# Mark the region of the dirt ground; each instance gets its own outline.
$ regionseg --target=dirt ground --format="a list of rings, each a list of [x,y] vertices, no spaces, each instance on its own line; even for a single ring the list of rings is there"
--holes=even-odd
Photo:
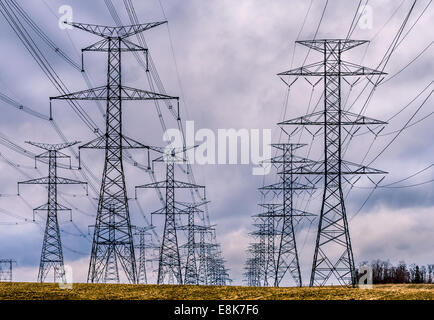
[[[22,283],[12,283],[2,282],[0,286],[0,300],[48,300],[55,299],[92,300],[96,299],[111,300],[244,300],[348,300],[352,299],[357,300],[424,299],[434,300],[434,284],[428,285],[411,284],[401,285],[377,285],[372,289],[346,288],[338,287],[292,288],[267,288],[232,286],[217,287],[213,286],[200,286],[144,285],[114,284],[96,284],[74,283],[72,289],[60,289],[58,284]]]

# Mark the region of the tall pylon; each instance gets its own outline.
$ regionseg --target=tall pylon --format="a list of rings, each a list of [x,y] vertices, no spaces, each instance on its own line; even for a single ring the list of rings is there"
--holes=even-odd
[[[281,172],[278,172],[280,179],[278,183],[262,187],[258,190],[263,191],[272,191],[276,194],[282,193],[282,205],[279,211],[272,214],[276,218],[281,218],[281,228],[279,233],[280,237],[279,245],[275,262],[275,271],[274,286],[279,286],[286,273],[289,272],[297,286],[302,286],[302,280],[295,231],[295,225],[303,218],[310,218],[314,216],[313,214],[296,209],[294,205],[294,195],[304,191],[310,192],[315,188],[313,185],[300,183],[299,178],[293,174],[293,169],[297,166],[306,164],[309,160],[295,156],[294,151],[306,145],[291,143],[279,143],[271,145],[281,153],[269,160]]]
[[[324,188],[310,282],[310,286],[326,284],[335,281],[342,285],[355,285],[356,279],[355,267],[342,188],[342,176],[346,174],[381,174],[385,172],[349,162],[342,159],[342,130],[345,126],[372,125],[383,125],[385,122],[369,118],[363,115],[350,112],[342,109],[341,102],[341,81],[350,76],[380,76],[386,73],[344,61],[341,58],[342,53],[367,42],[363,40],[337,39],[323,39],[319,40],[296,41],[298,43],[323,54],[323,61],[314,63],[278,74],[280,77],[289,76],[303,77],[312,76],[324,77],[324,110],[279,123],[279,125],[310,125],[323,127],[324,141],[324,160],[319,162],[307,164],[291,171],[298,174],[322,175],[324,182]]]
[[[179,246],[177,234],[176,214],[188,214],[188,211],[180,209],[176,206],[175,193],[176,189],[204,189],[204,186],[189,183],[175,180],[175,164],[185,162],[184,158],[177,155],[181,152],[184,154],[185,150],[179,151],[173,149],[170,153],[166,153],[152,161],[154,162],[162,162],[166,164],[166,180],[138,186],[135,189],[165,189],[165,206],[151,214],[163,214],[165,217],[164,229],[160,252],[157,284],[164,284],[166,276],[168,277],[168,282],[172,283],[183,284],[181,261],[179,250]]]
[[[38,207],[33,210],[34,214],[38,211],[47,211],[47,216],[38,275],[37,281],[43,283],[52,268],[54,272],[54,282],[62,281],[64,283],[66,282],[62,247],[58,221],[58,211],[70,211],[72,210],[58,203],[57,196],[57,185],[62,184],[85,184],[87,183],[57,176],[58,159],[67,158],[71,157],[59,151],[65,148],[70,147],[78,143],[76,142],[57,144],[50,144],[31,142],[25,142],[45,150],[45,152],[35,157],[35,165],[37,160],[45,159],[45,163],[48,159],[48,176],[41,178],[18,182],[18,195],[19,193],[19,186],[23,184],[43,184],[48,186],[48,199],[47,203]]]
[[[106,112],[105,116],[106,124],[105,133],[79,148],[105,149],[105,161],[99,198],[88,276],[88,282],[105,282],[105,275],[118,269],[118,262],[122,267],[129,283],[137,283],[136,264],[123,165],[123,149],[139,149],[148,147],[124,135],[122,128],[122,101],[130,100],[177,100],[179,109],[179,98],[125,86],[121,82],[122,76],[121,67],[122,53],[135,51],[145,53],[147,58],[148,49],[133,43],[127,38],[165,23],[159,22],[116,27],[76,23],[69,23],[74,27],[104,38],[89,47],[82,49],[82,53],[87,51],[108,52],[107,85],[60,96],[50,98],[50,105],[52,100],[106,100]]]

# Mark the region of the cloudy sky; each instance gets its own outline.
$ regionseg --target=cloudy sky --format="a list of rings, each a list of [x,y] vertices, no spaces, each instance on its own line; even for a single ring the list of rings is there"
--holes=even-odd
[[[360,179],[351,189],[346,202],[356,263],[377,258],[423,264],[433,263],[434,214],[433,178],[434,136],[433,126],[432,79],[433,70],[432,31],[433,11],[428,0],[418,0],[397,42],[393,42],[413,4],[413,0],[393,1],[369,0],[373,28],[352,21],[359,5],[359,0],[270,0],[161,0],[133,1],[140,22],[168,20],[168,24],[143,33],[151,55],[167,93],[181,98],[181,121],[193,120],[197,129],[271,129],[274,142],[288,140],[275,123],[300,116],[321,106],[322,82],[315,87],[301,78],[289,90],[275,74],[322,59],[321,55],[293,42],[315,38],[346,38],[352,25],[351,38],[372,41],[345,54],[344,60],[386,71],[388,75],[369,98],[373,85],[365,79],[343,89],[345,108],[358,113],[364,106],[368,116],[390,122],[376,138],[364,127],[355,133],[345,154],[346,159],[390,172],[372,194],[372,183],[366,178]],[[46,202],[46,190],[39,186],[23,186],[20,197],[16,197],[16,182],[45,175],[48,169],[41,163],[35,171],[33,160],[6,147],[5,138],[33,153],[39,153],[38,149],[23,143],[27,140],[54,143],[62,141],[52,124],[1,101],[2,115],[0,119],[0,168],[1,176],[0,193],[0,258],[16,259],[14,280],[36,281],[43,234],[44,216],[40,213],[32,223],[32,209]],[[216,224],[217,237],[234,284],[241,284],[246,249],[251,240],[247,234],[253,230],[251,215],[257,213],[260,199],[257,187],[277,181],[274,173],[264,177],[252,176],[252,165],[197,165],[193,168],[197,184],[206,185],[211,223]],[[60,95],[1,15],[2,58],[0,64],[0,92],[25,106],[47,116],[49,108],[49,97]],[[116,25],[105,1],[34,0],[17,1],[52,41],[76,63],[80,64],[80,49],[97,41],[97,37],[78,30],[62,30],[58,25],[61,5],[71,5],[74,21],[95,24]],[[73,208],[73,224],[67,215],[59,214],[66,263],[73,267],[75,281],[86,281],[91,241],[87,226],[94,224],[96,209],[96,196],[91,187],[89,198],[80,187],[61,187],[60,203]],[[163,130],[154,103],[126,103],[124,110],[124,126],[127,135],[146,144],[162,145]],[[56,73],[71,92],[88,88],[82,74],[63,59],[34,33],[30,33]],[[54,120],[68,140],[90,141],[94,136],[66,102],[54,102]],[[300,225],[297,235],[304,279],[308,277],[311,267],[316,224]],[[146,75],[132,54],[124,54],[123,80],[126,85],[150,90]],[[100,52],[85,55],[86,73],[93,87],[105,84],[107,58]],[[98,189],[104,159],[101,151],[83,151],[83,160],[90,170],[89,181]],[[315,137],[304,131],[291,139],[313,145],[300,150],[300,155],[320,159],[322,147],[320,132]],[[134,186],[150,182],[149,175],[129,163],[125,165],[129,196],[134,198]],[[138,200],[149,221],[150,213],[161,206],[153,191],[140,191]],[[83,101],[82,106],[101,129],[105,123],[97,104]],[[132,222],[137,225],[147,224],[134,199],[130,203]],[[130,24],[123,0],[112,0],[122,24]],[[176,128],[176,123],[162,103],[162,114],[167,128]],[[320,192],[316,194],[306,209],[318,213]],[[130,154],[136,162],[146,163],[146,153],[135,151]],[[58,170],[62,176],[83,179],[82,173]],[[307,198],[299,198],[296,205],[305,208]],[[158,231],[162,224],[161,217],[153,217]],[[160,179],[164,172],[160,166],[156,174]],[[178,171],[179,180],[186,180],[185,174]],[[375,183],[383,176],[372,178]],[[387,51],[395,43],[393,52]],[[398,134],[408,121],[406,128]]]

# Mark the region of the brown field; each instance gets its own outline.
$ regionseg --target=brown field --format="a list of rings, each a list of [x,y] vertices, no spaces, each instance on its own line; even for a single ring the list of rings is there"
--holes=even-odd
[[[98,299],[121,300],[210,300],[299,300],[347,300],[351,299],[358,300],[420,299],[434,300],[434,284],[428,285],[377,285],[372,289],[344,288],[340,287],[292,288],[259,288],[235,286],[216,287],[212,286],[131,285],[127,284],[92,284],[76,283],[71,290],[59,288],[57,284],[23,283],[12,283],[2,282],[0,286],[0,300],[33,300],[50,299],[79,300],[83,299],[90,300]]]

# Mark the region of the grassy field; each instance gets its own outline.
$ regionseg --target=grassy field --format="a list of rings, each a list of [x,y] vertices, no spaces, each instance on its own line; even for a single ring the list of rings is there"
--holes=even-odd
[[[57,284],[24,283],[12,283],[2,282],[0,286],[0,300],[12,300],[71,299],[100,299],[155,300],[234,300],[238,299],[253,300],[304,300],[318,299],[325,300],[345,300],[350,299],[361,300],[418,299],[434,299],[434,285],[378,285],[371,289],[345,288],[338,287],[296,288],[261,288],[228,286],[224,287],[202,286],[141,285],[113,284],[88,284],[78,283],[74,284],[72,289],[60,289]]]

